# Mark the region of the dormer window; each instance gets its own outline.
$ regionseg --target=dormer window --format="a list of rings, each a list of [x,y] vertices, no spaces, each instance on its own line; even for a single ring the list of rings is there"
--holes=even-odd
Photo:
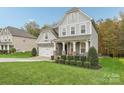
[[[48,34],[46,33],[44,33],[44,40],[48,40]]]
[[[46,39],[48,39],[48,35],[46,33],[45,38]]]
[[[75,34],[75,27],[71,27],[71,34]]]
[[[81,25],[81,33],[85,33],[85,25]]]
[[[66,28],[63,28],[62,35],[65,36],[66,34]]]

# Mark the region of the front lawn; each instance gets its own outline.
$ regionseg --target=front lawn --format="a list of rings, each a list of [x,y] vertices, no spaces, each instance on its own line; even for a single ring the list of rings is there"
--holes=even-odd
[[[32,52],[15,52],[17,53],[9,54],[0,54],[0,58],[27,58],[32,56],[31,53]]]
[[[103,67],[101,69],[97,70],[88,69],[71,66],[59,64],[47,62],[22,62],[4,63],[0,63],[0,84],[124,84],[124,59],[119,59],[113,58],[115,59],[109,58],[100,58],[100,63],[101,63]]]

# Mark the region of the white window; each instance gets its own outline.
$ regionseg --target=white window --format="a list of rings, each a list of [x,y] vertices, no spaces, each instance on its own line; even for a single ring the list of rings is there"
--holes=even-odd
[[[71,34],[75,34],[75,27],[71,27]]]
[[[81,42],[83,43],[80,43],[80,51],[81,55],[83,53],[85,53],[85,43]]]
[[[63,28],[62,33],[63,36],[67,35],[66,34],[66,28]]]
[[[85,30],[85,25],[81,25],[81,33],[85,33],[86,29]]]

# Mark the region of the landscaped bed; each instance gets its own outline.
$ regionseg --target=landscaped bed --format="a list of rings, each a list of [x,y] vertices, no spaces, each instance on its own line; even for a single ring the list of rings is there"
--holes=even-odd
[[[4,63],[0,63],[0,84],[124,84],[124,61],[121,57],[121,60],[120,60],[116,58],[112,59],[113,58],[100,58],[100,63],[102,66],[102,68],[97,70],[89,69],[81,67],[77,67],[69,65],[58,64],[49,62],[22,62]]]
[[[0,58],[25,58],[32,57],[31,52],[15,52],[17,53],[5,54],[0,54]]]

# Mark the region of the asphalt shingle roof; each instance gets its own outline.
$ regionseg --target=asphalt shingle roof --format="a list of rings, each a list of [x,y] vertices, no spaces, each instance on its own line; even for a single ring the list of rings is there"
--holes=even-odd
[[[14,27],[8,26],[7,28],[10,32],[12,35],[13,36],[23,37],[28,38],[35,38],[33,39],[37,38],[35,37],[24,30],[23,29],[19,29]]]

